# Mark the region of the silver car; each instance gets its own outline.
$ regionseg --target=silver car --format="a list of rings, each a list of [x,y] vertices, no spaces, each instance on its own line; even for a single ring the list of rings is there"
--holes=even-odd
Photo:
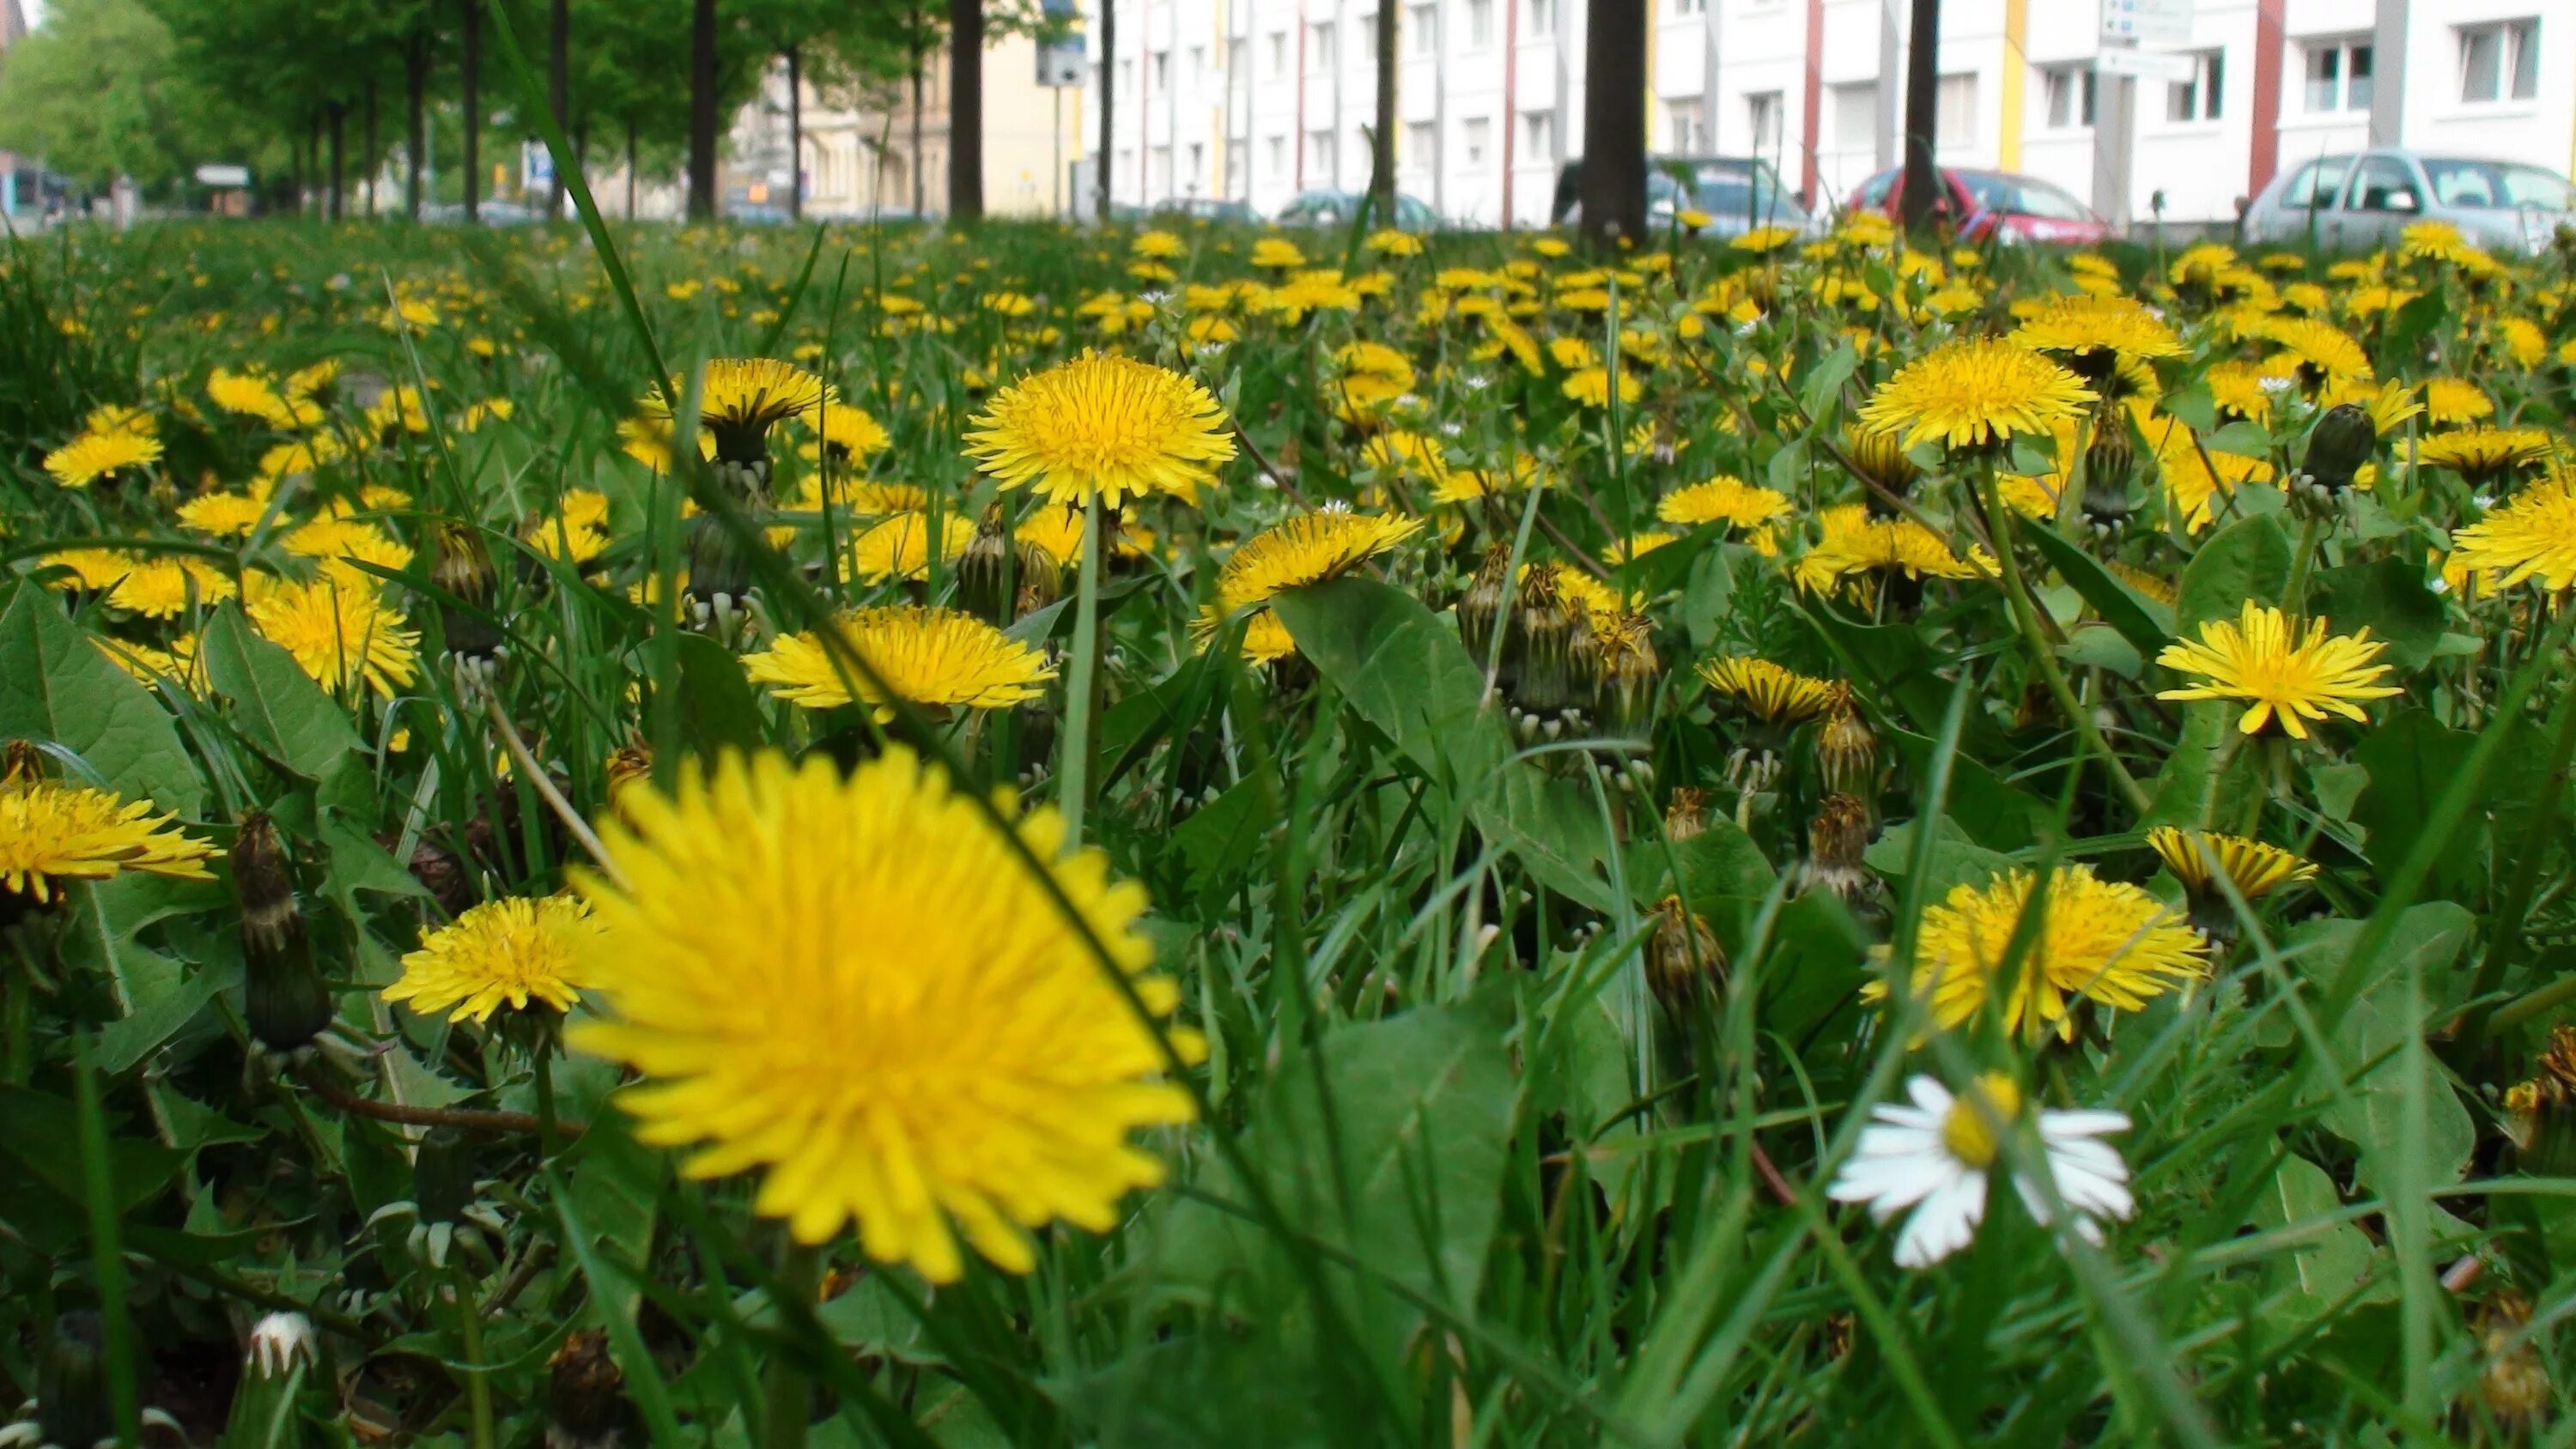
[[[2532,255],[2548,246],[2560,225],[2576,224],[2576,186],[2553,172],[2526,163],[2438,156],[2397,149],[2373,149],[2356,154],[2323,156],[2286,166],[2241,213],[2240,236],[2250,244],[2315,244],[2329,251],[2367,251],[2396,241],[2406,224],[2435,219],[2455,225],[2469,241],[2491,251]]]

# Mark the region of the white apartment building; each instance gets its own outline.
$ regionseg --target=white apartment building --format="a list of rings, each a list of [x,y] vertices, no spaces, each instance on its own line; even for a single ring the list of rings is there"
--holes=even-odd
[[[2189,0],[2188,39],[2159,47],[2189,79],[2134,81],[2132,158],[2126,206],[2096,190],[2096,119],[2119,87],[2093,69],[2101,44],[2101,0],[1946,0],[1938,58],[1939,157],[1944,164],[2026,172],[2054,181],[2108,213],[2189,223],[2224,222],[2281,167],[2373,143],[2528,162],[2566,173],[2576,161],[2576,0]],[[1110,158],[1113,200],[1146,205],[1197,198],[1243,199],[1267,216],[1305,189],[1363,190],[1368,180],[1379,0],[1088,0],[1093,76],[1082,105],[1084,150]],[[1829,205],[1898,157],[1909,0],[1649,0],[1647,137],[1659,153],[1761,155],[1791,187]],[[1458,224],[1545,225],[1560,162],[1582,152],[1585,0],[1384,0],[1399,6],[1398,186]],[[1118,5],[1114,136],[1100,137],[1097,4]]]

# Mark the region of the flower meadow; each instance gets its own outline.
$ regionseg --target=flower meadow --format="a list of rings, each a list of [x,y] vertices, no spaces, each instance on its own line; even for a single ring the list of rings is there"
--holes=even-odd
[[[6,1444],[917,1444],[2560,1443],[2576,1265],[2576,655],[2576,245],[2508,261],[2425,224],[2370,256],[2179,246],[1966,250],[1862,216],[1820,233],[1666,234],[1596,257],[1555,236],[1052,227],[619,230],[179,225],[11,244],[0,267],[0,1369],[26,1402]]]

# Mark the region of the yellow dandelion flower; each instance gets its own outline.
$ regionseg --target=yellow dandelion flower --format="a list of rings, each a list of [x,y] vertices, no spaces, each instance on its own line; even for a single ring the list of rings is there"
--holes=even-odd
[[[899,577],[907,580],[927,577],[932,531],[927,513],[902,512],[884,518],[857,535],[847,547],[848,572],[863,582],[872,584]],[[971,521],[951,511],[940,519],[940,558],[943,566],[961,558],[972,541],[976,530]]]
[[[635,1067],[647,1080],[620,1097],[651,1145],[697,1145],[682,1171],[700,1180],[765,1169],[753,1206],[811,1245],[856,1220],[862,1249],[880,1262],[907,1262],[935,1283],[963,1273],[959,1235],[1000,1269],[1025,1273],[1037,1262],[1029,1232],[1059,1218],[1094,1233],[1115,1227],[1123,1195],[1163,1180],[1164,1164],[1127,1141],[1130,1130],[1189,1121],[1194,1104],[1180,1088],[1158,1081],[1162,1053],[1029,866],[943,777],[900,746],[846,776],[829,758],[728,757],[708,779],[684,776],[675,798],[640,790],[602,831],[616,881],[575,873],[597,921],[596,973],[614,1020],[574,1026],[571,1045]],[[1136,926],[1148,903],[1140,886],[1111,880],[1107,856],[1094,847],[1066,854],[1062,817],[1039,809],[1011,828],[1157,1016],[1170,1013],[1179,990],[1150,971],[1153,948]],[[1200,1039],[1174,1027],[1175,1046],[1195,1056]]]
[[[712,433],[718,456],[745,461],[765,456],[765,436],[771,427],[784,419],[809,417],[838,395],[817,376],[789,362],[769,358],[712,360],[707,364],[699,403],[700,425]],[[651,388],[642,401],[642,410],[648,418],[674,422],[675,399],[683,394],[684,386],[676,381],[669,389]]]
[[[1775,724],[1793,724],[1822,714],[1837,697],[1833,682],[1806,676],[1764,659],[1742,656],[1729,656],[1701,663],[1696,672],[1710,687],[1760,719]]]
[[[2322,381],[2335,382],[2370,379],[2374,375],[2366,353],[2355,339],[2328,323],[2310,318],[2267,319],[2254,334],[2283,348],[2282,357],[2298,369],[2313,372]]]
[[[1181,374],[1126,357],[1086,352],[1081,358],[1030,376],[998,393],[970,423],[967,453],[1004,488],[1034,487],[1051,502],[1078,504],[1095,492],[1108,508],[1155,492],[1186,498],[1215,480],[1214,467],[1233,459],[1236,449],[1224,411],[1199,383]]]
[[[2427,381],[2423,388],[2423,412],[2428,421],[2437,426],[2450,427],[2471,424],[2494,414],[2494,403],[2478,385],[2462,378],[2437,377]]]
[[[1268,600],[1283,590],[1337,577],[1397,545],[1422,527],[1418,519],[1357,514],[1344,508],[1331,507],[1293,517],[1241,543],[1226,560],[1219,574],[1215,607],[1220,618]]]
[[[1608,369],[1598,366],[1580,368],[1568,376],[1561,385],[1563,395],[1586,407],[1604,407],[1608,404],[1611,388],[1611,375]],[[1642,384],[1633,372],[1622,370],[1617,380],[1619,398],[1624,403],[1633,404],[1642,397]]]
[[[107,596],[110,606],[154,618],[173,618],[187,611],[191,603],[210,604],[234,597],[237,591],[234,581],[206,560],[192,556],[157,555],[135,561]]]
[[[1056,673],[1040,649],[1012,638],[986,621],[956,609],[909,605],[857,609],[840,615],[833,628],[896,697],[924,707],[998,709],[1038,698]],[[879,722],[890,721],[896,713],[883,694],[854,668],[846,668],[814,630],[779,638],[771,650],[744,657],[750,679],[770,686],[778,696],[811,709],[834,708],[859,699],[870,703]]]
[[[1307,260],[1302,250],[1289,240],[1277,237],[1264,237],[1256,240],[1250,260],[1254,268],[1289,269],[1305,266]]]
[[[1372,233],[1363,243],[1367,249],[1389,257],[1409,257],[1421,255],[1425,247],[1422,239],[1416,234],[1393,228],[1385,228]]]
[[[205,862],[217,852],[209,844],[187,837],[171,825],[173,814],[155,816],[149,800],[127,801],[109,792],[47,780],[36,773],[32,749],[12,748],[6,778],[0,778],[0,890],[41,903],[50,902],[69,880],[105,880],[127,870],[191,879],[211,878]],[[0,899],[0,914],[14,914],[8,902]]]
[[[121,430],[105,432],[85,432],[43,458],[43,467],[60,487],[82,488],[126,470],[147,466],[162,457],[162,446],[156,438],[147,433]]]
[[[258,632],[287,651],[311,678],[338,691],[355,688],[361,681],[385,698],[417,679],[419,634],[407,628],[404,616],[384,602],[378,590],[351,577],[329,573],[308,584],[257,577],[246,602],[248,616]]]
[[[279,430],[294,430],[320,422],[322,410],[308,402],[291,402],[265,373],[256,371],[238,372],[219,366],[211,369],[206,386],[208,397],[223,411],[256,418]]]
[[[1994,875],[1983,888],[1962,883],[1924,913],[1911,970],[1912,992],[1926,1003],[1937,1026],[1949,1030],[1976,1019],[1991,996],[2001,991],[2003,1024],[2015,1035],[2035,1038],[2048,1029],[2072,1040],[2075,1007],[2088,1000],[2114,1010],[2141,1010],[2152,997],[2205,976],[2207,943],[2176,911],[2134,884],[2100,881],[2085,864],[2053,868],[2039,904],[2040,919],[2017,959],[2011,949],[2040,882],[2035,873],[2019,869]],[[1873,981],[1863,994],[1872,1000],[1886,997],[1885,984]],[[1884,963],[1888,947],[1875,950]]]
[[[2240,417],[2259,422],[2268,421],[2272,408],[2272,398],[2255,368],[2243,362],[2229,361],[2213,366],[2203,378],[2219,408]]]
[[[588,908],[575,897],[557,896],[540,899],[509,898],[478,904],[423,938],[420,947],[402,957],[402,977],[379,993],[385,1001],[403,1003],[424,1016],[446,1012],[450,1021],[486,1021],[504,1005],[517,1012],[535,1003],[562,1013],[580,1000],[579,987],[592,984],[591,938],[596,934]]]
[[[1800,234],[1796,229],[1784,226],[1767,226],[1752,229],[1732,239],[1729,244],[1732,249],[1758,255],[1767,255],[1778,251],[1796,241]]]
[[[1756,528],[1784,515],[1788,509],[1787,495],[1764,487],[1747,484],[1732,475],[1720,474],[1708,480],[1676,490],[1661,500],[1656,513],[1660,521],[1685,527],[1722,522],[1733,528]]]
[[[2386,646],[2370,639],[2366,628],[2351,636],[2330,635],[2324,618],[2307,621],[2302,635],[2300,620],[2247,600],[2236,623],[2211,620],[2200,625],[2200,639],[2168,645],[2156,662],[2197,679],[2190,686],[2158,692],[2160,700],[2245,700],[2249,706],[2237,724],[2242,734],[2256,735],[2275,719],[2293,738],[2308,739],[2307,721],[2323,721],[2329,712],[2357,721],[2367,718],[2356,701],[2398,695],[2402,689],[2375,683],[2390,667],[2372,662]]]
[[[2168,826],[2149,830],[2146,843],[2186,889],[2196,892],[2209,888],[2214,878],[2210,862],[2249,901],[2261,898],[2284,885],[2313,878],[2317,868],[2288,850],[2246,838],[2213,832],[2184,830]]]
[[[2454,224],[2437,221],[2418,221],[2403,226],[2400,239],[2400,255],[2409,260],[2424,260],[2469,266],[2483,258]]]
[[[2078,354],[2104,351],[2122,360],[2149,361],[2181,356],[2186,349],[2172,327],[2142,303],[2131,297],[2081,294],[2049,298],[2016,311],[2022,315],[2009,340],[2037,351]]]
[[[2453,469],[2473,484],[2488,482],[2548,460],[2553,450],[2552,438],[2544,429],[2473,427],[2434,433],[2422,438],[2417,445],[2417,461],[2421,464]]]
[[[1857,419],[1867,429],[1904,433],[1905,447],[1935,440],[1954,450],[1997,445],[2017,434],[2048,433],[2058,420],[2074,418],[2095,397],[2071,372],[2030,349],[1991,338],[1949,343],[1905,366],[1877,389]]]
[[[2576,473],[2562,472],[2526,488],[2478,523],[2456,531],[2445,573],[2502,572],[2494,587],[2508,587],[2536,578],[2553,594],[2576,585]]]

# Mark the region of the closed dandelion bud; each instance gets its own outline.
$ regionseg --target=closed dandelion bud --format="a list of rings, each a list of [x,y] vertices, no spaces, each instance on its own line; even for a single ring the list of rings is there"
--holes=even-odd
[[[244,1017],[251,1034],[268,1050],[287,1054],[308,1047],[333,1021],[333,1003],[316,964],[295,893],[292,862],[269,816],[255,810],[243,818],[231,856],[235,886],[241,910],[240,934],[245,964]]]
[[[957,560],[956,571],[959,603],[963,608],[1001,626],[1011,621],[1006,612],[1017,584],[1011,575],[1018,560],[1011,551],[999,508],[988,508],[970,542]]]
[[[1495,543],[1487,551],[1456,606],[1462,640],[1473,660],[1482,666],[1489,657],[1494,633],[1504,616],[1510,549],[1507,544]]]
[[[1013,609],[1014,619],[1022,619],[1056,602],[1063,595],[1063,570],[1052,555],[1034,544],[1024,541],[1017,544],[1017,573]]]
[[[653,765],[650,747],[640,739],[635,739],[611,752],[604,764],[605,786],[608,806],[614,812],[624,815],[623,797],[631,788],[649,788]]]
[[[713,514],[702,514],[690,519],[686,542],[689,592],[701,600],[710,600],[720,595],[739,601],[748,591],[751,581],[750,561],[724,523]]]
[[[418,1223],[428,1228],[461,1222],[476,1193],[471,1139],[453,1127],[432,1128],[422,1139],[416,1151],[413,1200]]]
[[[2318,421],[2311,434],[2301,472],[2304,483],[2333,495],[2351,487],[2358,469],[2371,458],[2378,442],[2375,426],[2369,412],[2359,405],[2347,403],[2330,408]]]
[[[1871,893],[1874,882],[1862,861],[1870,833],[1870,810],[1862,800],[1848,793],[1828,794],[1808,828],[1810,851],[1801,879],[1803,889],[1830,891],[1849,904],[1857,904]]]
[[[1901,435],[1896,432],[1846,427],[1843,434],[1845,456],[1862,480],[1901,498],[1916,480],[1918,469],[1906,454]],[[1884,516],[1893,511],[1874,491],[1864,500],[1873,514]]]
[[[117,1439],[104,1350],[104,1324],[97,1311],[82,1309],[59,1314],[37,1360],[34,1423],[40,1435],[37,1444],[81,1449]]]
[[[1562,710],[1575,700],[1571,653],[1576,621],[1559,592],[1553,569],[1533,565],[1522,580],[1512,618],[1513,635],[1505,650],[1516,658],[1514,697],[1523,709],[1538,715]]]
[[[1828,792],[1868,799],[1876,793],[1877,758],[1875,737],[1854,704],[1848,686],[1837,683],[1835,696],[1817,733],[1815,747],[1820,775]]]
[[[2508,1089],[2504,1098],[2508,1133],[2516,1146],[2520,1167],[2533,1175],[2555,1177],[2576,1173],[2576,1027],[2561,1025],[2554,1028],[2548,1048],[2537,1058],[2531,1078]]]
[[[632,1409],[625,1396],[623,1374],[609,1354],[604,1330],[582,1329],[573,1331],[549,1361],[547,1449],[613,1449],[624,1441],[631,1424]]]
[[[264,1379],[283,1379],[299,1365],[310,1369],[319,1359],[319,1343],[313,1324],[303,1313],[283,1310],[266,1315],[252,1327],[243,1365],[248,1376]]]
[[[2485,1363],[2479,1378],[2480,1394],[2489,1413],[2509,1426],[2532,1420],[2551,1407],[2554,1398],[2546,1365],[2527,1332],[2532,1310],[2530,1302],[2519,1294],[2506,1291],[2476,1311],[2472,1319]]]
[[[443,523],[434,528],[430,581],[465,607],[441,598],[439,613],[447,649],[459,657],[478,658],[490,655],[504,640],[493,613],[497,598],[497,574],[479,531],[465,524]]]
[[[1723,987],[1726,963],[1716,938],[1702,917],[1685,909],[1678,896],[1668,895],[1656,904],[1657,920],[1648,944],[1647,967],[1649,986],[1668,1010],[1679,1016],[1688,1012],[1694,1000],[1714,1003]]]
[[[1664,819],[1666,839],[1677,845],[1704,834],[1707,829],[1708,792],[1694,787],[1676,787],[1670,795]]]

